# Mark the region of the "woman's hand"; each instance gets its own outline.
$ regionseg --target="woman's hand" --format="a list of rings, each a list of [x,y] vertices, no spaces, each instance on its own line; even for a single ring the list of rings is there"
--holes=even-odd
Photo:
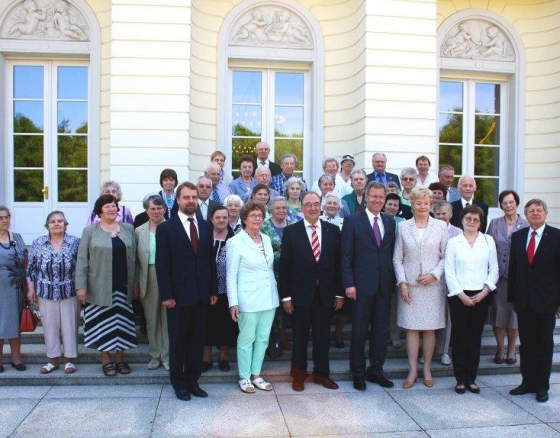
[[[31,302],[35,302],[37,301],[37,297],[34,289],[30,288],[28,288],[27,297],[26,295],[27,300]]]
[[[138,299],[140,294],[139,285],[138,283],[135,283],[133,287],[133,299]]]
[[[424,286],[427,286],[435,281],[436,281],[436,277],[432,274],[428,274],[418,277],[418,282]]]
[[[239,316],[239,310],[238,306],[233,306],[229,308],[230,315],[232,319],[234,322],[238,322]]]
[[[82,305],[86,303],[86,299],[87,291],[84,289],[78,289],[76,292],[76,294],[79,300]]]
[[[406,304],[410,304],[411,303],[411,299],[408,287],[408,285],[404,285],[403,287],[402,285],[399,291],[401,298]]]
[[[458,296],[461,300],[465,306],[474,306],[475,304],[472,299],[472,298],[467,295],[463,292],[459,292]]]
[[[490,292],[488,288],[486,287],[485,287],[478,293],[472,297],[472,300],[474,304],[477,304],[483,300],[488,294]]]

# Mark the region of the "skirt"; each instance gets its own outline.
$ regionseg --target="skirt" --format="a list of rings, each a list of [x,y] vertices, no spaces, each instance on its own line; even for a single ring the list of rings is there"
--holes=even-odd
[[[119,291],[114,291],[112,298],[113,304],[109,307],[90,304],[87,304],[84,310],[84,327],[85,347],[96,349],[99,351],[108,351],[125,350],[137,347],[137,339],[135,323],[132,305],[127,303],[127,293]]]

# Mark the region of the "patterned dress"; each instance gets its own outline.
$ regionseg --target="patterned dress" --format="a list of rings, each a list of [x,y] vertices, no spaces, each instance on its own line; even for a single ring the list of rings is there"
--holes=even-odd
[[[14,233],[10,233],[10,241],[6,244],[0,244],[0,338],[5,339],[11,339],[20,337],[19,325],[21,309],[22,309],[25,296],[25,271],[24,267],[27,259],[27,250],[21,235]]]

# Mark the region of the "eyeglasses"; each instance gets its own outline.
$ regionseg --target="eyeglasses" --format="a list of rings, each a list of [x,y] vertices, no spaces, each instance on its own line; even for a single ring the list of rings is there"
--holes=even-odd
[[[212,188],[212,185],[198,185],[198,188],[202,188],[201,189],[205,188],[209,189]]]
[[[400,179],[403,181],[411,182],[416,180],[414,179],[416,178],[411,177],[404,177]]]
[[[263,215],[259,214],[252,214],[248,215],[248,218],[255,220],[261,220],[263,219]]]
[[[321,207],[321,203],[320,202],[310,203],[312,202],[308,202],[301,205],[306,208],[310,208],[314,207],[315,208],[319,208]]]
[[[10,220],[11,216],[12,215],[8,215],[4,216],[0,216],[0,220]]]
[[[480,219],[478,218],[465,216],[463,219],[468,223],[480,223]]]

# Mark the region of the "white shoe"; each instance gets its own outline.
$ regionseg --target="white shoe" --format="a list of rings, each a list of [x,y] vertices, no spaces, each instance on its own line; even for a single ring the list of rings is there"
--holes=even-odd
[[[440,361],[442,365],[446,365],[447,366],[451,364],[452,363],[449,355],[447,354],[442,354]]]
[[[162,364],[165,370],[167,371],[171,370],[170,369],[169,363],[165,362],[162,362]]]
[[[420,364],[424,364],[424,358],[422,355],[418,360]]]
[[[160,367],[160,363],[159,359],[152,358],[148,365],[148,369],[150,370],[154,370]]]

